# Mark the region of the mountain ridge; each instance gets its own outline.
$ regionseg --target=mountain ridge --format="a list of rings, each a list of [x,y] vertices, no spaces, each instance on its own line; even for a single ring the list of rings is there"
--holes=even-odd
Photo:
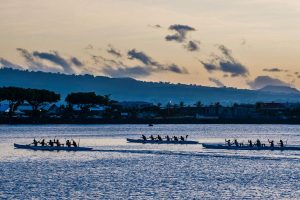
[[[52,90],[61,94],[63,99],[69,92],[95,92],[98,94],[111,94],[111,98],[120,101],[145,101],[155,103],[160,103],[165,104],[169,102],[178,103],[182,101],[188,104],[193,104],[198,101],[200,101],[205,104],[210,104],[215,102],[219,102],[224,104],[241,103],[254,103],[260,101],[294,102],[300,102],[300,94],[284,94],[242,89],[231,88],[227,87],[221,88],[181,84],[175,84],[159,82],[149,82],[141,81],[131,78],[112,78],[103,76],[81,75],[69,75],[57,73],[39,72],[23,70],[19,70],[8,68],[2,68],[0,71],[0,86],[11,86],[44,89]]]

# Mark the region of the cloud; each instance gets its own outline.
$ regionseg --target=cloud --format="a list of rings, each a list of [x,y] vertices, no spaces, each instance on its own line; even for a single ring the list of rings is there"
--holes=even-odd
[[[268,72],[286,72],[289,70],[284,70],[276,67],[274,68],[264,68],[263,71]]]
[[[209,81],[213,83],[218,87],[224,87],[225,85],[219,80],[215,78],[210,77],[209,80]]]
[[[152,70],[146,67],[138,66],[130,67],[124,66],[126,67],[119,67],[105,66],[103,69],[103,73],[112,77],[145,77],[151,75],[152,71]]]
[[[219,45],[218,48],[221,52],[222,54],[221,58],[220,56],[215,56],[208,62],[200,61],[204,67],[208,72],[220,71],[224,73],[228,73],[233,77],[241,76],[245,77],[249,75],[249,72],[247,68],[236,60],[232,55],[232,51],[223,45]]]
[[[219,67],[214,64],[210,63],[202,62],[204,61],[199,60],[207,71],[210,73],[214,71],[219,70]]]
[[[144,64],[147,65],[152,65],[157,66],[161,65],[159,64],[150,57],[143,52],[139,51],[141,52],[134,50],[136,49],[131,49],[133,50],[128,51],[128,53],[127,53],[129,57],[129,59],[134,59],[138,60]]]
[[[34,51],[32,54],[33,56],[43,60],[46,60],[51,62],[62,67],[64,71],[64,72],[72,74],[74,73],[74,71],[69,63],[62,57],[58,54],[58,52],[49,53],[47,52],[42,52]]]
[[[136,49],[132,49],[127,52],[128,58],[134,60],[136,60],[143,64],[142,66],[138,65],[139,66],[128,66],[121,62],[109,59],[104,58],[100,56],[95,57],[94,59],[101,59],[103,62],[105,66],[103,68],[103,73],[113,77],[125,77],[123,76],[129,77],[127,76],[136,77],[143,77],[148,76],[154,73],[160,73],[158,72],[168,71],[173,73],[182,74],[187,74],[188,72],[186,68],[184,67],[179,66],[175,64],[165,64],[165,65],[158,62],[153,59],[145,53],[141,51],[137,51]]]
[[[188,74],[188,72],[186,68],[182,67],[179,66],[175,64],[170,64],[172,65],[169,65],[163,68],[164,70],[169,71],[180,74]]]
[[[184,45],[184,49],[185,48],[189,51],[193,52],[194,51],[199,51],[200,48],[199,47],[200,42],[198,41],[189,41],[188,43]]]
[[[243,76],[247,76],[248,72],[248,71],[245,66],[244,66],[241,64],[236,62],[226,61],[220,61],[219,66],[220,64],[220,68],[219,68],[222,72],[229,73],[230,73],[232,77]]]
[[[150,27],[155,28],[162,28],[162,26],[158,24],[154,24],[156,25],[149,25]]]
[[[46,70],[47,72],[47,69],[50,71],[48,66],[37,60],[35,58],[32,54],[32,53],[27,50],[23,48],[18,48],[16,49],[25,60],[28,65],[28,68],[34,70]]]
[[[174,24],[169,27],[169,30],[175,31],[176,33],[172,35],[167,35],[165,38],[166,41],[175,41],[180,43],[184,41],[185,41],[187,33],[191,31],[195,31],[196,29],[187,25]]]
[[[260,89],[266,86],[272,85],[273,86],[289,86],[289,84],[279,79],[273,78],[269,76],[258,76],[255,80],[248,82],[248,85],[253,89]]]
[[[74,57],[73,56],[70,60],[72,64],[73,64],[78,67],[82,67],[84,65],[78,58]]]
[[[22,66],[15,64],[3,58],[0,58],[0,63],[1,67],[6,67],[16,69],[24,69]]]
[[[107,52],[112,55],[118,57],[122,57],[122,55],[119,50],[117,50],[110,45],[109,44],[109,49],[107,49]]]

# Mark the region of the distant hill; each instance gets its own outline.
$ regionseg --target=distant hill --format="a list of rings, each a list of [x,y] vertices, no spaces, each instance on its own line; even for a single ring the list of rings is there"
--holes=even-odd
[[[0,71],[0,86],[14,86],[31,88],[46,89],[58,92],[64,98],[68,93],[82,91],[82,92],[93,91],[99,94],[111,94],[111,98],[121,101],[145,101],[165,104],[170,101],[174,103],[179,103],[181,100],[187,104],[192,104],[198,101],[200,101],[205,104],[219,102],[223,104],[240,103],[253,103],[259,101],[296,102],[300,102],[300,94],[296,93],[283,94],[277,92],[248,90],[231,88],[219,88],[180,84],[174,84],[158,82],[146,82],[140,81],[130,78],[111,78],[102,76],[80,75],[70,75],[54,73],[36,72],[16,70],[8,68],[2,68]]]
[[[300,92],[300,91],[297,90],[297,89],[289,87],[290,86],[281,86],[269,85],[264,87],[260,89],[259,90],[259,91],[266,92],[275,93],[292,94],[298,94],[299,96]]]

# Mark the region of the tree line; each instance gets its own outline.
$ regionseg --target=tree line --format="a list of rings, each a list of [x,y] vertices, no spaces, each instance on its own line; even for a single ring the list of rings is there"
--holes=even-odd
[[[11,118],[15,112],[18,108],[18,107],[26,102],[32,107],[32,116],[35,117],[39,116],[40,110],[41,107],[48,104],[57,102],[61,100],[61,96],[55,92],[43,89],[36,89],[16,87],[0,87],[0,101],[7,101],[9,108],[8,114]],[[96,95],[95,92],[79,92],[75,93],[69,93],[65,99],[68,105],[68,108],[72,109],[74,105],[78,105],[82,111],[88,110],[92,107],[98,105],[111,105],[117,101],[110,100],[109,95],[100,96],[102,95]]]

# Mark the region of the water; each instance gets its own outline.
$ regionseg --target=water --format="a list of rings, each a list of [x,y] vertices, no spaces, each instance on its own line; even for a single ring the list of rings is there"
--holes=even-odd
[[[268,138],[276,140],[282,139],[287,140],[289,144],[300,144],[300,126],[280,125],[155,125],[151,127],[144,125],[54,125],[32,126],[17,125],[19,126],[0,126],[0,199],[268,199],[300,199],[300,152],[292,151],[241,151],[219,150],[207,150],[198,145],[154,145],[132,144],[126,143],[125,137],[138,138],[141,134],[180,135],[188,134],[191,139],[203,142],[224,142],[224,138],[238,138],[245,142],[249,139],[261,138],[265,142]],[[13,143],[30,143],[33,137],[51,139],[55,136],[63,141],[67,138],[73,138],[80,142],[80,146],[90,146],[97,150],[92,152],[45,152],[13,149]]]

